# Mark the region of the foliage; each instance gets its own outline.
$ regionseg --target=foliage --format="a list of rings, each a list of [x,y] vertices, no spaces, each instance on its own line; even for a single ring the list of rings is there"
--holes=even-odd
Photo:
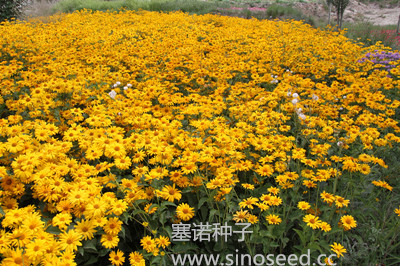
[[[0,22],[5,20],[9,20],[13,18],[17,18],[20,14],[22,5],[23,5],[26,0],[0,0]]]
[[[336,263],[354,265],[358,263],[398,264],[400,211],[399,149],[399,107],[400,61],[379,43],[368,48],[352,42],[340,32],[317,29],[298,21],[261,21],[211,15],[191,15],[180,12],[165,13],[141,11],[102,12],[82,11],[50,17],[48,24],[38,20],[2,23],[0,41],[0,200],[1,226],[0,243],[1,265],[34,264],[122,265],[124,261],[132,265],[170,265],[173,255],[219,253],[223,259],[230,254],[306,254],[308,249],[314,262],[320,253],[339,255]],[[180,222],[190,224],[226,224],[238,229],[238,222],[252,223],[242,242],[237,235],[211,242],[173,240],[173,229]],[[383,53],[391,60],[388,64],[372,60]]]
[[[137,10],[141,9],[151,11],[179,11],[202,14],[213,12],[217,10],[217,8],[226,6],[226,4],[211,1],[191,0],[173,0],[169,1],[165,0],[123,0],[113,1],[91,0],[64,0],[57,3],[53,8],[53,12],[65,12],[69,13],[78,10],[88,9],[92,10],[103,11],[112,10],[112,11],[124,9],[129,10]]]
[[[313,26],[315,24],[312,18],[305,16],[300,10],[296,9],[289,5],[273,4],[267,8],[267,17],[271,19],[277,19],[275,18],[286,19],[302,20],[305,22]]]
[[[376,26],[371,23],[367,22],[359,22],[357,23],[353,23],[349,24],[349,23],[344,24],[346,31],[345,35],[350,38],[361,43],[365,46],[369,46],[379,42],[386,46],[393,48],[391,49],[400,50],[400,36],[396,34],[394,25],[390,26]]]

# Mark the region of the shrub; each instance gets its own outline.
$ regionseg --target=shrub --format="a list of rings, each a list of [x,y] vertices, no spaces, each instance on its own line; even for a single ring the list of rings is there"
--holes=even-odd
[[[0,0],[0,22],[6,20],[10,20],[10,19],[18,17],[20,15],[22,6],[26,0]]]

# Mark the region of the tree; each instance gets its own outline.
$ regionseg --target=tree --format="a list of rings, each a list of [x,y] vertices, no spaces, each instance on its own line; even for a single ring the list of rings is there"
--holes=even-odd
[[[351,0],[330,0],[332,4],[335,8],[336,9],[337,17],[338,29],[340,29],[342,28],[343,14],[350,1]]]
[[[0,22],[6,20],[8,20],[12,18],[17,18],[21,13],[22,4],[27,0],[0,0]]]
[[[331,15],[332,1],[333,0],[326,0],[326,1],[328,5],[328,25],[330,25]]]

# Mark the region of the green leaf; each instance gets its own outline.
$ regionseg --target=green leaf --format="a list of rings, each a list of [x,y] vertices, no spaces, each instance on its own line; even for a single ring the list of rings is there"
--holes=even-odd
[[[96,263],[97,261],[98,263],[98,257],[92,256],[91,256],[89,260],[86,262],[85,261],[85,265],[92,265]]]
[[[49,226],[46,230],[46,232],[56,235],[58,235],[63,232],[57,227],[51,226]]]
[[[186,253],[190,250],[198,250],[198,246],[191,242],[183,242],[180,244],[175,245],[172,249],[173,253]]]
[[[199,201],[197,208],[200,209],[205,202],[208,201],[208,197],[202,197]]]
[[[88,250],[90,252],[97,253],[97,247],[96,249],[97,240],[98,239],[94,238],[90,240],[89,240],[85,242],[84,241],[83,248],[83,249]]]
[[[78,251],[81,256],[84,256],[84,249],[82,247],[78,247]]]
[[[218,210],[217,210],[214,209],[210,211],[209,221],[212,222],[215,215],[219,216],[219,214]]]
[[[163,207],[170,206],[177,207],[177,205],[173,202],[167,201],[165,201],[161,203],[162,208]]]
[[[301,242],[301,245],[304,246],[306,245],[306,239],[303,231],[297,229],[293,229],[297,234],[300,238]]]

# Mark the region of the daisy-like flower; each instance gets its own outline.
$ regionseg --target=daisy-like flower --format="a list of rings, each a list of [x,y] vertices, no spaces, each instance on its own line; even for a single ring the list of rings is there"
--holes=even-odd
[[[392,189],[394,188],[387,183],[388,182],[382,181],[374,181],[376,180],[372,181],[372,185],[373,184],[376,186],[388,189],[390,191],[394,190]]]
[[[322,198],[324,202],[326,202],[330,204],[334,202],[335,202],[336,199],[334,195],[331,194],[324,191],[321,194],[321,198]]]
[[[150,237],[152,236],[144,236],[140,241],[141,245],[146,251],[150,253],[151,252],[156,249],[156,244],[155,240]]]
[[[168,237],[163,236],[159,236],[159,237],[155,239],[155,241],[158,247],[160,247],[165,248],[171,244],[171,242],[170,242]]]
[[[312,207],[311,206],[308,202],[305,201],[301,201],[297,203],[299,204],[297,205],[300,210],[307,210]]]
[[[280,189],[276,187],[271,187],[267,189],[268,191],[269,192],[274,195],[277,195],[279,193]]]
[[[117,235],[113,235],[105,234],[104,236],[103,234],[100,240],[100,241],[105,248],[111,248],[109,249],[116,247],[118,245],[119,239]]]
[[[120,232],[122,224],[122,221],[115,217],[112,218],[111,217],[103,227],[104,231],[108,234],[112,235],[116,235]]]
[[[340,257],[344,255],[342,254],[347,252],[347,251],[342,245],[335,242],[334,243],[333,245],[329,245],[331,246],[331,250],[336,253],[338,258],[340,258]]]
[[[118,250],[116,251],[112,251],[109,255],[109,259],[112,264],[118,266],[123,265],[123,264],[125,261],[124,253],[122,251]]]
[[[350,201],[345,199],[345,198],[338,196],[336,196],[335,199],[335,204],[338,208],[342,208],[343,206],[347,207]]]
[[[145,261],[143,257],[143,255],[136,251],[131,253],[130,253],[129,257],[129,261],[132,266],[145,266]]]
[[[77,224],[75,227],[76,232],[80,233],[83,237],[83,240],[91,239],[95,236],[93,235],[96,231],[95,229],[96,227],[93,221],[91,220],[83,220],[79,222],[77,222]]]
[[[331,230],[331,226],[327,223],[325,222],[321,222],[320,227],[320,229],[326,232],[332,231]]]
[[[194,217],[194,208],[189,206],[188,204],[184,203],[183,203],[179,205],[176,210],[178,218],[184,221],[187,221]]]
[[[340,221],[343,227],[347,230],[349,230],[356,227],[357,225],[357,224],[353,217],[349,215],[344,215],[346,216],[341,217]]]
[[[253,197],[249,197],[249,198],[242,200],[239,204],[240,208],[247,208],[252,209],[254,208],[253,205],[258,202],[258,199]]]
[[[395,211],[394,211],[400,218],[400,205],[399,208],[395,209]]]
[[[171,185],[173,186],[166,185],[162,190],[158,192],[159,195],[165,199],[172,202],[175,200],[179,201],[181,199],[182,195],[179,190],[175,188],[175,184]]]
[[[254,190],[254,185],[246,183],[243,183],[242,185],[245,189]]]
[[[266,215],[266,219],[269,224],[272,224],[276,225],[281,223],[282,221],[282,219],[277,215],[271,214],[267,216]]]
[[[321,223],[319,220],[319,217],[316,216],[311,214],[306,215],[303,219],[303,221],[307,223],[307,225],[313,229],[316,229],[320,227]]]
[[[247,220],[249,223],[254,224],[258,222],[258,220],[257,216],[250,214],[249,216],[248,214]]]
[[[60,248],[61,246],[62,250],[71,251],[75,251],[79,248],[77,247],[82,245],[82,243],[80,241],[82,237],[82,235],[74,230],[68,230],[70,231],[61,234],[60,237]]]
[[[234,214],[233,219],[234,221],[238,223],[239,222],[244,222],[247,218],[249,214],[247,210],[241,210],[239,211],[238,211]]]

